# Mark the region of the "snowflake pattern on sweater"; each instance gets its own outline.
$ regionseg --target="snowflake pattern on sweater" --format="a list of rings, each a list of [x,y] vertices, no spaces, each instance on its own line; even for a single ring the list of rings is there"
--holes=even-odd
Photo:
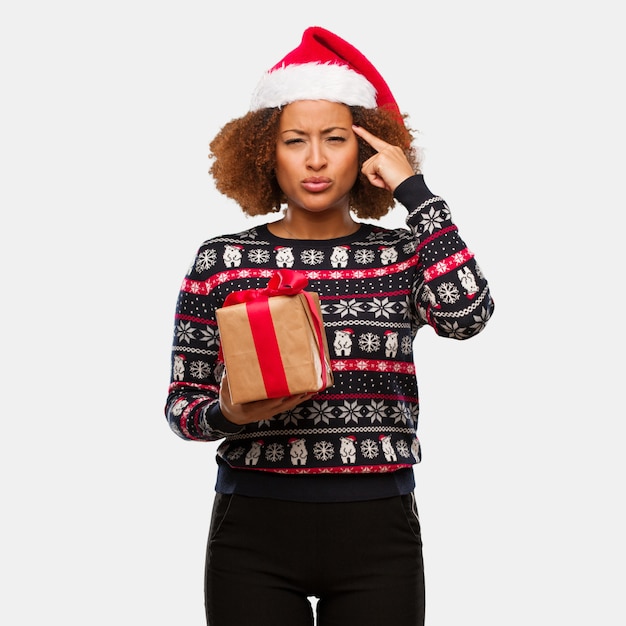
[[[172,356],[172,376],[165,411],[172,430],[184,439],[208,441],[223,440],[216,451],[221,459],[235,468],[296,474],[388,472],[420,462],[421,452],[417,432],[419,405],[413,350],[415,335],[422,326],[429,325],[442,337],[465,340],[482,331],[495,308],[486,280],[451,219],[447,204],[428,190],[420,174],[399,185],[394,197],[408,209],[407,228],[389,229],[364,223],[354,235],[337,240],[289,240],[275,237],[264,224],[236,234],[215,237],[202,243],[183,281],[177,301]],[[263,288],[278,267],[300,271],[310,280],[306,290],[319,293],[335,383],[292,410],[276,415],[271,419],[240,427],[227,421],[219,411],[218,392],[224,366],[219,359],[219,335],[215,314],[231,291]]]

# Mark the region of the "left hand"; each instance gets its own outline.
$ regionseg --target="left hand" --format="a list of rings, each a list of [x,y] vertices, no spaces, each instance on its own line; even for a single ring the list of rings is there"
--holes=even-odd
[[[219,396],[219,403],[220,409],[224,417],[229,421],[235,424],[242,425],[267,420],[280,413],[294,409],[297,405],[313,397],[316,393],[304,393],[287,397],[266,399],[237,404],[233,403],[230,394],[226,371],[222,378]]]
[[[377,153],[364,162],[361,170],[373,186],[385,189],[393,193],[398,185],[415,173],[412,167],[401,148],[388,143],[361,127],[352,125],[352,129],[354,133],[368,143]]]

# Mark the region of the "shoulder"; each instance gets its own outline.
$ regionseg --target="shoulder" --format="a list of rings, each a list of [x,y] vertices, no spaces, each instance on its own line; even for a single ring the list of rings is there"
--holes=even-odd
[[[267,243],[267,237],[268,231],[265,223],[236,233],[225,234],[217,235],[203,241],[198,248],[198,253],[207,249],[222,249],[228,247],[242,246],[247,244],[262,243]]]
[[[271,245],[267,237],[268,231],[264,223],[241,232],[217,235],[203,241],[197,249],[188,276],[196,279],[206,279],[208,275],[227,269],[241,267],[245,257],[255,254],[254,250],[258,248],[267,248]]]
[[[363,235],[363,241],[368,244],[389,246],[405,242],[413,238],[409,228],[388,228],[380,226],[376,224],[364,224]]]

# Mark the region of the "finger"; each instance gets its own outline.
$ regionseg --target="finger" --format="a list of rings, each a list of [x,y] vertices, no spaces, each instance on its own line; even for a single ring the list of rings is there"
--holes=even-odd
[[[304,393],[286,397],[282,399],[282,403],[283,407],[288,406],[292,408],[296,406],[315,395],[315,393]]]
[[[313,394],[303,394],[305,393],[290,396],[275,398],[269,398],[247,403],[248,407],[256,411],[274,414],[288,410],[293,408]]]
[[[366,177],[371,185],[383,189],[390,190],[389,186],[385,182],[383,178],[374,170],[367,169],[363,166],[362,172]]]
[[[230,395],[230,391],[228,382],[228,378],[226,372],[224,371],[222,378],[220,382],[220,388],[219,393],[221,397],[227,400],[228,404],[232,404]]]
[[[378,152],[380,152],[391,145],[373,134],[362,127],[354,125],[352,127],[354,133],[365,141],[373,148]]]

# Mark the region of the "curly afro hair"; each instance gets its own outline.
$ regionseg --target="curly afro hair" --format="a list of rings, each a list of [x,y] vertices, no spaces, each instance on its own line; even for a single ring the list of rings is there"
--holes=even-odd
[[[250,216],[261,215],[278,212],[286,200],[278,184],[274,173],[276,161],[276,142],[281,112],[281,108],[269,108],[250,112],[225,124],[211,142],[209,157],[212,162],[209,170],[219,191],[237,202],[243,211]],[[413,146],[411,131],[392,113],[383,108],[371,109],[355,106],[350,107],[354,124],[361,126],[390,144],[404,146],[405,154],[417,173],[419,170],[419,159]],[[387,214],[394,205],[394,197],[389,191],[374,187],[361,172],[351,191],[351,210],[360,219],[377,219]],[[359,165],[375,154],[374,149],[359,137]]]

